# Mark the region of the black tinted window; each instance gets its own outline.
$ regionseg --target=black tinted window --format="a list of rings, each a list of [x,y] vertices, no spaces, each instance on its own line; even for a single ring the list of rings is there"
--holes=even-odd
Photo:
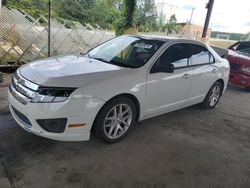
[[[189,51],[190,48],[189,47],[187,44],[175,44],[166,49],[166,50],[161,56],[159,60],[160,62],[158,63],[163,64],[170,64],[172,63],[176,68],[181,67],[186,67],[188,65]]]
[[[237,47],[236,51],[240,52],[241,53],[250,55],[250,45],[242,44],[241,44]]]
[[[214,62],[214,58],[213,57],[208,50],[204,47],[197,45],[191,45],[192,47],[192,55],[190,59],[190,65],[200,65],[209,63],[213,63]]]

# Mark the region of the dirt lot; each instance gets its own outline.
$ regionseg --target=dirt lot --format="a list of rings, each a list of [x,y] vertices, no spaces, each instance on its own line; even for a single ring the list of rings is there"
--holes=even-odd
[[[27,188],[81,187],[86,188],[90,187],[125,188],[135,187],[140,188],[195,187],[250,187],[250,94],[238,87],[230,86],[216,109],[212,110],[202,110],[196,106],[174,112],[142,122],[126,139],[117,144],[107,145],[102,143],[93,136],[89,142],[58,142],[38,137],[22,130],[14,121],[8,112],[6,97],[7,87],[0,86],[0,154],[8,177],[13,187]]]

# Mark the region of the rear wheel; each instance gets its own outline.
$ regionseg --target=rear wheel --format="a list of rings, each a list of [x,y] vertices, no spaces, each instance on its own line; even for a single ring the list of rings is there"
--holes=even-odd
[[[217,103],[218,103],[222,93],[223,87],[221,83],[220,82],[216,82],[211,88],[208,93],[206,97],[202,103],[201,102],[201,107],[205,108],[206,109],[211,109],[215,107],[216,107]]]
[[[119,141],[125,137],[132,128],[134,126],[136,118],[136,108],[133,102],[133,101],[126,97],[120,97],[114,99],[106,104],[97,115],[94,125],[94,131],[96,136],[103,141],[107,143],[114,143]]]

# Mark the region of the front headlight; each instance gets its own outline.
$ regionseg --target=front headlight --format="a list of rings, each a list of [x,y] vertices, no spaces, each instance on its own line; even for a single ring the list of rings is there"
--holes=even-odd
[[[35,93],[32,99],[31,98],[31,102],[36,103],[45,103],[58,102],[62,102],[66,100],[75,89],[76,88],[39,88],[39,91]]]
[[[248,74],[250,74],[250,67],[244,67],[243,66],[242,71]]]

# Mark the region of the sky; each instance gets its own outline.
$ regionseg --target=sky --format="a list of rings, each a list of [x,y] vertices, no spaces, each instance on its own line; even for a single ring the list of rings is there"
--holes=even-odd
[[[213,31],[223,31],[227,32],[246,33],[250,32],[250,0],[214,0],[214,6],[210,23],[210,27],[211,27]],[[186,22],[190,17],[192,8],[194,8],[192,23],[198,24],[200,25],[204,25],[207,9],[205,8],[206,4],[209,0],[155,0],[156,4],[160,2],[165,2],[169,4],[177,6],[176,15],[178,22]]]

